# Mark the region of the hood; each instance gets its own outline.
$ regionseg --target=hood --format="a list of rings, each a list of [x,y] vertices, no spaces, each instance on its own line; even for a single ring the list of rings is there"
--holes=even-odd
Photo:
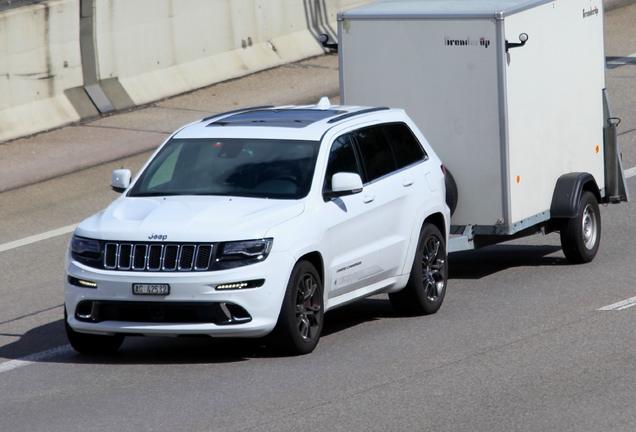
[[[263,238],[268,230],[273,227],[298,216],[304,211],[304,202],[294,201],[212,196],[132,198],[123,196],[114,202],[104,211],[88,219],[80,224],[75,233],[79,236],[105,240],[130,241],[208,242]]]

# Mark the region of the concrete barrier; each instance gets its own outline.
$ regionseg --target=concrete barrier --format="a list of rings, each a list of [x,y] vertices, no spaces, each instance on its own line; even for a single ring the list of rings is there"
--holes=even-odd
[[[317,40],[319,33],[326,33],[336,40],[337,13],[372,1],[366,0],[46,0],[41,3],[0,11],[0,142],[55,128],[117,110],[122,110],[283,64],[322,54],[324,50]],[[633,3],[636,0],[603,0],[607,10]]]
[[[192,0],[178,2],[167,0],[122,0],[96,3],[96,44],[98,51],[100,79],[116,78],[135,104],[139,105],[236,77],[324,53],[316,38],[318,31],[330,31],[335,34],[337,12],[364,2],[359,0],[334,2],[324,1],[272,0],[228,0],[224,1]]]
[[[0,141],[20,137],[56,127],[66,123],[77,121],[81,118],[63,92],[67,89],[83,85],[78,35],[79,17],[79,6],[76,0],[52,0],[47,3],[6,10],[0,14]]]
[[[337,13],[371,1],[369,0],[80,0],[47,0],[41,3],[0,11],[0,142],[54,128],[113,111],[133,107],[251,73],[324,53],[316,37],[323,31],[335,38]]]

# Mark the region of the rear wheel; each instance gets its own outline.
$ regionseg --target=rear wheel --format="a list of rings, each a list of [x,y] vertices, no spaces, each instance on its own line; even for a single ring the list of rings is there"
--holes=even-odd
[[[324,314],[323,305],[323,289],[321,281],[315,268],[312,264],[306,261],[300,261],[295,265],[289,280],[277,324],[272,334],[274,342],[288,354],[295,355],[300,355],[312,352],[317,345],[322,331]]]
[[[71,345],[75,351],[85,354],[111,354],[117,351],[124,341],[124,336],[120,334],[110,336],[106,335],[99,335],[87,334],[74,331],[69,325],[67,321],[67,314],[65,310],[65,328],[67,337]]]
[[[600,245],[601,233],[601,220],[599,206],[594,194],[588,191],[583,191],[578,204],[577,214],[575,217],[565,220],[560,233],[562,249],[566,257],[571,263],[578,264],[591,262],[597,254]]]
[[[448,275],[447,258],[444,237],[436,226],[426,223],[422,228],[419,239],[416,253],[408,283],[405,288],[400,291],[389,294],[390,301],[397,313],[408,315],[426,315],[436,313],[441,306],[445,295]]]

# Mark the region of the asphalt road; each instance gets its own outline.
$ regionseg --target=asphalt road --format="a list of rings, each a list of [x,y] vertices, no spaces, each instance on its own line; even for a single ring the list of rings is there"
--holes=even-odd
[[[397,318],[385,297],[377,296],[328,313],[323,337],[315,352],[304,357],[284,358],[254,342],[195,339],[128,338],[117,356],[83,357],[70,350],[63,332],[62,309],[63,260],[71,227],[117,197],[107,186],[111,170],[124,166],[137,170],[149,155],[145,153],[0,194],[0,431],[287,431],[309,429],[313,431],[387,431],[410,430],[461,431],[636,431],[636,343],[636,307],[614,310],[598,310],[636,296],[636,236],[632,203],[602,208],[603,235],[600,253],[591,264],[574,266],[565,261],[556,235],[534,237],[516,242],[450,256],[450,285],[440,313],[425,318]],[[606,18],[606,54],[611,65],[606,77],[615,116],[622,119],[619,129],[625,169],[636,167],[636,16],[636,5],[609,12]],[[105,118],[89,127],[147,132],[155,121],[168,129],[173,122],[203,115],[211,89],[189,100],[174,98],[128,118]],[[329,60],[308,65],[337,76]],[[629,178],[629,187],[636,198],[636,178]],[[170,131],[152,130],[158,140]]]

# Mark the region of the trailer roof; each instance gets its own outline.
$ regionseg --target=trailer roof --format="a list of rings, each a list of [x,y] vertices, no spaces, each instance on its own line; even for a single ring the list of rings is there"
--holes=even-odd
[[[358,18],[371,19],[393,18],[406,19],[439,18],[483,18],[504,17],[543,4],[548,3],[553,0],[427,0],[383,0],[353,9],[339,14],[339,19],[354,19]]]

